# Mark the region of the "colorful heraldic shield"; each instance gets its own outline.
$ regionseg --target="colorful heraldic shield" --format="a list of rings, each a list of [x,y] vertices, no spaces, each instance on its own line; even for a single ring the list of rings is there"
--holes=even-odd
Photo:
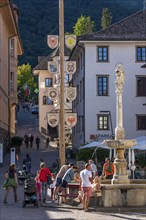
[[[56,101],[54,100],[58,99],[58,94],[59,96],[58,89],[58,88],[51,87],[49,88],[48,89],[48,96],[51,101]]]
[[[58,74],[58,63],[56,62],[50,62],[49,60],[48,65],[48,71],[53,74]]]
[[[48,113],[48,124],[52,127],[56,127],[58,125],[59,121],[59,114],[57,113]]]
[[[76,61],[66,61],[66,73],[70,74],[74,74],[76,71]]]
[[[66,98],[67,98],[69,102],[71,102],[76,99],[77,94],[77,90],[76,87],[67,87],[66,90]]]
[[[76,44],[76,35],[66,35],[65,38],[65,42],[66,46],[70,49],[74,48]]]
[[[66,123],[69,128],[71,128],[75,126],[77,122],[77,113],[66,113]]]
[[[51,49],[55,49],[58,45],[58,36],[56,35],[48,35],[47,41],[48,45]]]

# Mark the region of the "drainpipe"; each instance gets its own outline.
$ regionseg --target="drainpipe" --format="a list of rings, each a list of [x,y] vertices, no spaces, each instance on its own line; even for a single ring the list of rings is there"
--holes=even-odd
[[[84,81],[83,88],[83,95],[84,93],[83,100],[83,110],[84,124],[83,139],[85,145],[85,47],[78,45],[77,46],[83,49],[83,69],[84,67],[83,72],[83,80],[84,78],[83,83]]]

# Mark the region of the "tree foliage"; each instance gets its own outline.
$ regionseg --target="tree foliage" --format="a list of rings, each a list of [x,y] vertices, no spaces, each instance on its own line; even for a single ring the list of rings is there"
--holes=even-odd
[[[35,88],[36,88],[36,83],[32,74],[31,67],[32,66],[28,64],[24,64],[18,67],[18,73],[17,80],[18,90],[21,91],[21,94],[24,94],[24,90],[23,87],[26,82],[27,82],[28,85],[31,93],[33,93]]]
[[[101,25],[102,29],[104,29],[108,27],[110,24],[111,26],[112,20],[112,18],[111,13],[108,8],[103,8],[102,12]]]
[[[81,15],[80,19],[79,17],[77,21],[77,22],[73,28],[74,32],[75,35],[78,36],[79,36],[91,33],[94,31],[95,26],[95,22],[93,20],[92,22],[90,16],[86,16],[88,17]]]

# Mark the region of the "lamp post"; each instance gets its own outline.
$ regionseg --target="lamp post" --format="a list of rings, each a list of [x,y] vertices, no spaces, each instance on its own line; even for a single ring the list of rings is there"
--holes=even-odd
[[[60,45],[60,49],[59,54],[60,52],[60,73],[61,77],[60,90],[60,124],[60,133],[59,131],[60,136],[59,157],[60,166],[64,165],[65,163],[65,127],[64,106],[64,0],[59,0],[59,35]]]

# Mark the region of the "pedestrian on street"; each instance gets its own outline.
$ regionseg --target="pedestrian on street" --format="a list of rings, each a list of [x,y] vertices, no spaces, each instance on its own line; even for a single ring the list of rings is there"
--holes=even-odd
[[[48,176],[51,177],[52,177],[52,175],[49,169],[47,168],[45,163],[42,163],[40,167],[41,168],[40,171],[39,178],[42,184],[42,193],[43,203],[47,202],[46,201],[47,196],[48,182]]]
[[[40,171],[37,171],[37,174],[35,178],[36,184],[36,188],[37,200],[38,198],[40,202],[41,201],[42,195],[42,187],[40,179]]]
[[[45,148],[48,148],[49,147],[50,139],[48,136],[46,140]]]
[[[85,168],[84,170],[80,172],[81,184],[81,189],[79,189],[83,191],[83,199],[82,197],[83,208],[85,212],[88,212],[88,209],[90,198],[92,195],[92,179],[91,166],[88,162],[86,165],[85,163]]]
[[[24,140],[26,147],[27,148],[28,148],[29,142],[29,138],[26,132],[24,136]]]
[[[54,189],[54,194],[53,192],[54,196],[53,194],[53,200],[55,200],[56,194],[58,192],[59,188],[60,187],[62,183],[62,179],[67,170],[71,167],[69,166],[71,165],[67,164],[62,166],[57,174],[56,179],[56,183]]]
[[[39,150],[40,138],[37,136],[35,140],[37,148],[37,150]]]
[[[7,198],[11,188],[13,188],[14,195],[14,199],[16,203],[18,201],[17,198],[17,187],[18,183],[17,176],[15,168],[15,164],[10,164],[9,169],[6,173],[5,176],[6,181],[7,179],[6,193],[4,198],[4,202],[6,205],[7,201]]]
[[[29,138],[30,146],[32,148],[33,148],[33,144],[34,138],[32,134],[31,134]]]
[[[26,164],[26,172],[29,173],[31,172],[31,158],[28,152],[26,155],[26,160],[25,158]]]

